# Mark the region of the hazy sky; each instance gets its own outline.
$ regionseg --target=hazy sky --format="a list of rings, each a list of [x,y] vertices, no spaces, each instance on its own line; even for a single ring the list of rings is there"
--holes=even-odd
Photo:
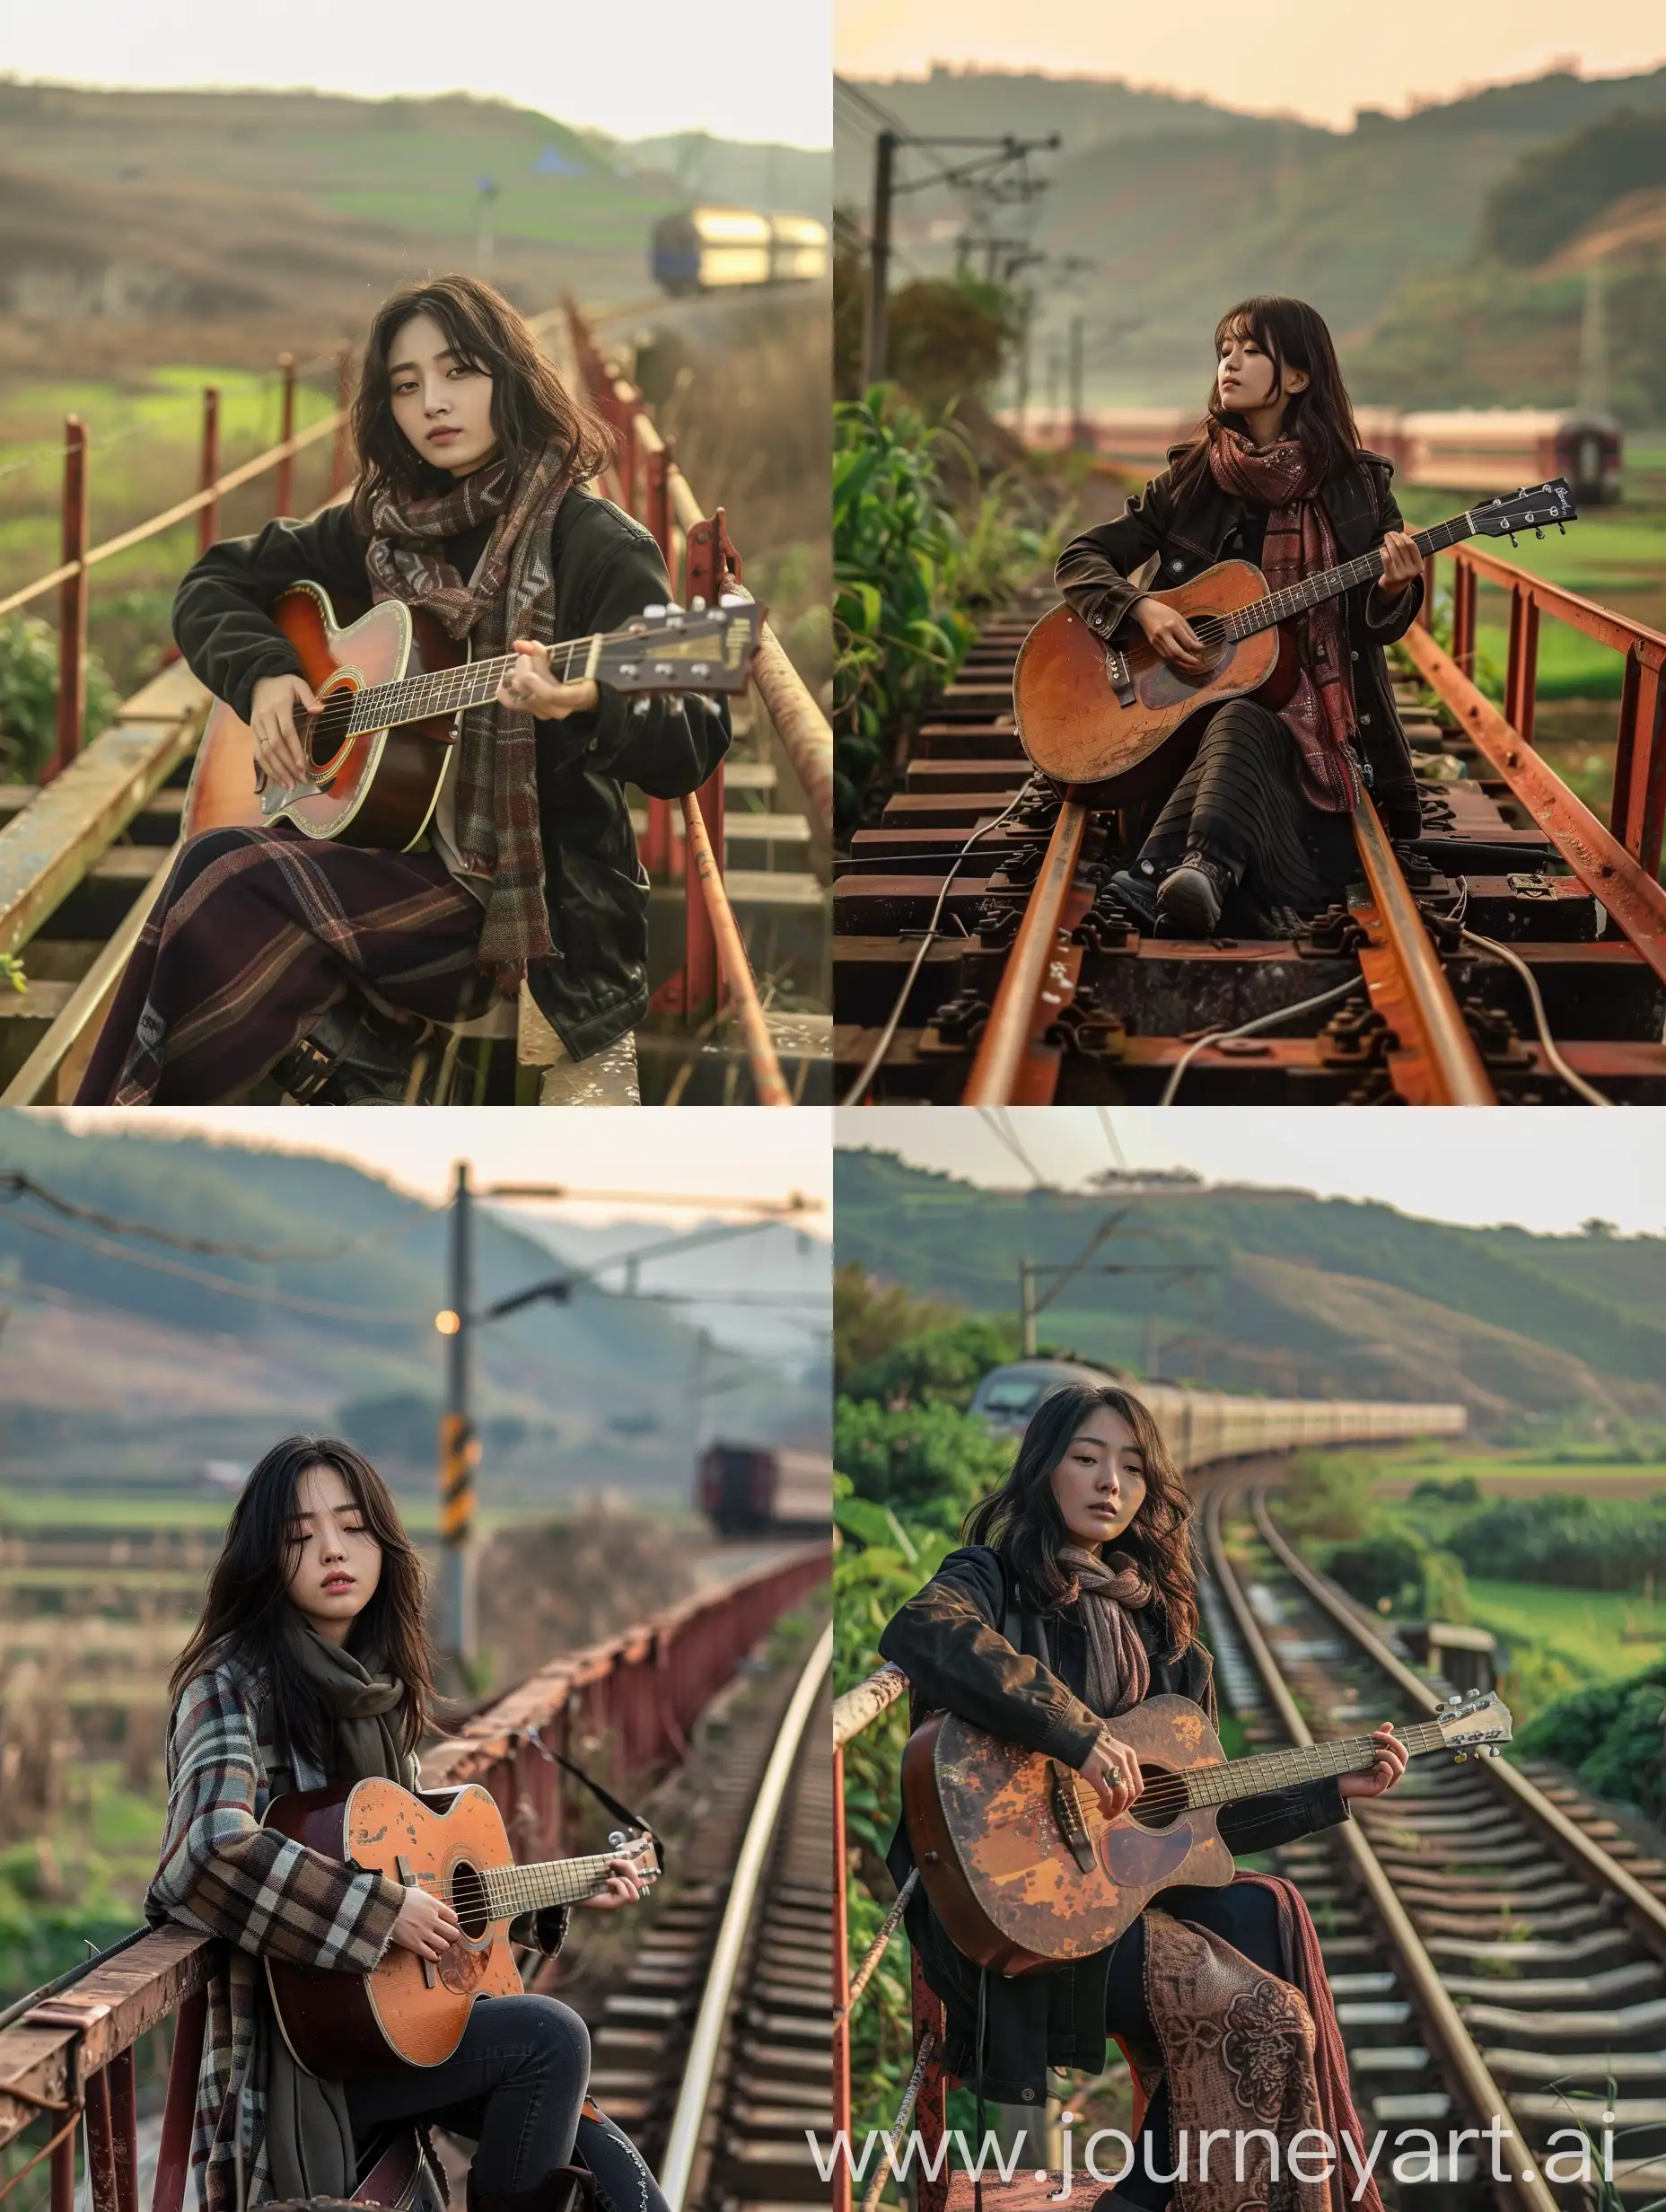
[[[836,66],[850,75],[921,74],[935,61],[1115,76],[1246,110],[1292,112],[1317,122],[1345,127],[1362,105],[1400,110],[1416,98],[1449,98],[1468,86],[1539,74],[1554,62],[1569,58],[1589,75],[1644,69],[1666,59],[1666,37],[1658,0],[1395,0],[1392,5],[1334,4],[1334,0],[1282,0],[1272,11],[1216,0],[1168,0],[1158,7],[1123,0],[837,0]]]
[[[534,1181],[590,1189],[689,1194],[704,1201],[701,1207],[656,1208],[650,1201],[562,1202],[544,1209],[556,1220],[662,1219],[672,1228],[690,1226],[704,1213],[722,1216],[726,1198],[784,1198],[795,1190],[821,1202],[821,1210],[799,1216],[796,1224],[820,1237],[829,1236],[831,1111],[811,1108],[780,1113],[754,1109],[600,1111],[574,1109],[521,1112],[502,1109],[420,1110],[231,1107],[170,1110],[73,1109],[56,1117],[76,1128],[154,1134],[171,1128],[215,1138],[346,1159],[434,1201],[449,1192],[457,1159],[471,1160],[474,1184]]]
[[[708,10],[677,0],[633,0],[628,8],[547,0],[500,0],[490,9],[469,9],[430,0],[285,0],[283,6],[228,4],[223,0],[0,0],[0,70],[13,75],[114,86],[309,87],[369,96],[466,92],[506,97],[566,122],[630,138],[700,128],[723,136],[821,147],[831,144],[830,32],[828,0],[726,0]]]
[[[1508,1112],[1450,1110],[1382,1110],[1116,1108],[1109,1119],[1130,1168],[1188,1166],[1210,1180],[1300,1188],[1328,1196],[1379,1198],[1421,1217],[1478,1225],[1513,1224],[1543,1233],[1570,1232],[1591,1216],[1608,1219],[1626,1232],[1666,1233],[1666,1117],[1651,1110],[1599,1115],[1583,1107]],[[985,1187],[1022,1189],[1032,1181],[979,1112],[874,1108],[838,1113],[838,1143],[894,1151],[916,1164],[949,1171]],[[1010,1109],[1007,1117],[1019,1142],[1048,1181],[1070,1189],[1117,1160],[1095,1109]]]

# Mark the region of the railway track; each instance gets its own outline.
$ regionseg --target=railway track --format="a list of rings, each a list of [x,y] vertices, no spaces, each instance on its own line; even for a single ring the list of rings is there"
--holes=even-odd
[[[559,1970],[538,1982],[578,2009],[592,2031],[593,2092],[603,2108],[630,2134],[677,2211],[742,2212],[742,2208],[827,2202],[827,2183],[818,2179],[804,2131],[831,2132],[832,1831],[829,1629],[810,1650],[766,1675],[754,1667],[714,1702],[688,1760],[646,1809],[676,1834],[670,1872],[627,1958],[601,1956],[571,1976]]]
[[[1486,2203],[1548,2212],[1556,2205],[1644,2206],[1666,2190],[1666,1864],[1555,1771],[1530,1763],[1424,1760],[1387,1802],[1356,1801],[1346,1826],[1285,1847],[1274,1859],[1303,1890],[1319,1927],[1357,2104],[1369,2133],[1414,2129],[1429,2129],[1440,2147],[1440,2171],[1418,2175],[1428,2161],[1417,2137],[1407,2143],[1416,2164],[1384,2196],[1456,2212]],[[1270,1520],[1263,1484],[1253,1472],[1226,1475],[1206,1496],[1202,1521],[1213,1580],[1206,1585],[1206,1626],[1227,1695],[1254,1745],[1357,1734],[1383,1718],[1422,1719],[1443,1703],[1448,1685],[1416,1672],[1393,1641],[1303,1562]],[[1584,2128],[1600,2162],[1605,2125],[1612,2129],[1612,2184],[1588,2189],[1573,2180],[1578,2137],[1554,2132]],[[1486,2139],[1452,2150],[1452,2130],[1486,2128],[1495,2112],[1507,2129],[1498,2179]],[[1228,1555],[1223,1523],[1250,1540],[1250,1568]]]
[[[1423,835],[1401,853],[1367,820],[1360,824],[1361,885],[1287,941],[1197,943],[1142,936],[1108,884],[1142,827],[1113,812],[1065,805],[1028,764],[1013,725],[1012,674],[1021,641],[1057,595],[1040,587],[986,622],[961,671],[927,712],[881,820],[855,831],[834,885],[834,1050],[837,1094],[864,1091],[877,1102],[1161,1102],[1178,1077],[1181,1103],[1565,1103],[1577,1097],[1547,1053],[1521,970],[1460,934],[1462,927],[1508,947],[1538,985],[1550,1036],[1574,1075],[1619,1103],[1666,1100],[1663,965],[1626,898],[1602,903],[1524,805],[1495,760],[1436,695],[1408,675],[1396,688],[1419,773]],[[1231,1031],[1271,1015],[1265,1031],[1197,1046],[1205,1031]],[[1595,862],[1584,873],[1604,881],[1616,871]]]

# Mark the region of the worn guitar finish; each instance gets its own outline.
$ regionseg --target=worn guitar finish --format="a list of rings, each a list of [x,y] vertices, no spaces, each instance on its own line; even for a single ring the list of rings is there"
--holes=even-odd
[[[523,1983],[506,1936],[512,1919],[542,1905],[575,1902],[605,1888],[610,1865],[607,1855],[516,1866],[501,1813],[488,1791],[477,1785],[416,1795],[385,1778],[373,1778],[352,1786],[287,1794],[272,1801],[263,1823],[327,1856],[384,1874],[407,1887],[417,1886],[452,1903],[464,1932],[437,1963],[392,1944],[370,1975],[311,1969],[266,1954],[267,1980],[285,2039],[301,2066],[327,2079],[346,2080],[385,2072],[396,2062],[432,2067],[456,2050],[476,1999],[522,1993]],[[615,1856],[652,1855],[648,1840],[638,1838]]]
[[[958,1950],[974,1962],[1013,1977],[1092,1954],[1118,1940],[1159,1892],[1173,1885],[1222,1886],[1232,1879],[1234,1858],[1215,1828],[1221,1805],[1292,1784],[1370,1768],[1377,1754],[1369,1735],[1228,1761],[1203,1709],[1184,1697],[1159,1694],[1121,1715],[1109,1726],[1138,1758],[1143,1790],[1129,1812],[1107,1823],[1095,1794],[1074,1769],[993,1736],[952,1714],[933,1714],[912,1734],[902,1760],[903,1804],[909,1839],[931,1906]],[[1490,1694],[1428,1722],[1396,1731],[1410,1753],[1477,1749],[1509,1740],[1511,1716]]]

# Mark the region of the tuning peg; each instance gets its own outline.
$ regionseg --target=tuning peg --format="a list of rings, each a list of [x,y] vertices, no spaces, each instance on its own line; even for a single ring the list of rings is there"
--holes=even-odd
[[[706,610],[706,601],[703,595],[697,595],[692,598],[690,604],[691,612],[702,613]]]
[[[645,695],[637,698],[633,705],[632,713],[636,717],[645,717],[649,711],[651,703],[650,698]]]
[[[616,1830],[609,1832],[607,1839],[609,1848],[617,1851],[624,1848],[627,1844],[629,1839],[626,1833]]]

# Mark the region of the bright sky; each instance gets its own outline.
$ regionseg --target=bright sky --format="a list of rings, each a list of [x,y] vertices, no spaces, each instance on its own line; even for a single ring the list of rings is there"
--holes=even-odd
[[[628,139],[696,129],[732,138],[823,147],[831,144],[830,31],[829,0],[723,0],[715,10],[689,6],[685,0],[634,0],[627,9],[545,0],[504,0],[479,13],[431,0],[285,0],[283,7],[220,4],[218,0],[73,0],[50,7],[32,0],[0,0],[0,66],[13,75],[112,87],[306,87],[367,96],[464,92],[505,97],[567,122]]]
[[[1335,5],[1335,0],[1284,0],[1272,11],[1216,0],[1167,0],[1162,6],[1107,5],[1100,0],[837,0],[836,63],[842,75],[864,76],[924,74],[934,62],[1112,76],[1247,110],[1292,112],[1315,122],[1345,127],[1362,105],[1402,111],[1415,99],[1449,99],[1467,87],[1542,74],[1551,64],[1570,59],[1587,75],[1645,70],[1666,59],[1666,31],[1654,0],[1394,0],[1393,5]]]
[[[1472,1225],[1512,1224],[1541,1233],[1569,1232],[1594,1216],[1627,1233],[1666,1233],[1666,1118],[1655,1110],[1618,1111],[1601,1118],[1583,1108],[1476,1111],[1460,1109],[1352,1112],[1324,1109],[1116,1109],[1108,1116],[1128,1168],[1189,1167],[1209,1180],[1298,1188],[1327,1196],[1379,1198],[1412,1216]],[[986,1188],[1027,1189],[1033,1181],[995,1134],[995,1118],[979,1111],[872,1108],[840,1111],[837,1119],[839,1145],[893,1151],[916,1165],[948,1171]],[[1119,1163],[1099,1111],[1091,1108],[1007,1109],[1001,1116],[1045,1180],[1068,1189]]]
[[[458,1159],[471,1161],[473,1183],[533,1181],[644,1196],[592,1202],[566,1200],[538,1207],[554,1219],[662,1221],[672,1230],[689,1227],[702,1216],[746,1216],[736,1198],[782,1200],[799,1190],[820,1207],[794,1217],[795,1224],[823,1239],[831,1235],[831,1111],[808,1107],[784,1113],[740,1107],[601,1112],[577,1109],[521,1112],[502,1109],[397,1110],[231,1107],[162,1110],[83,1109],[54,1114],[72,1128],[153,1135],[171,1129],[228,1142],[346,1159],[433,1201],[448,1195]],[[672,1207],[653,1202],[660,1192],[695,1198],[700,1204]]]

